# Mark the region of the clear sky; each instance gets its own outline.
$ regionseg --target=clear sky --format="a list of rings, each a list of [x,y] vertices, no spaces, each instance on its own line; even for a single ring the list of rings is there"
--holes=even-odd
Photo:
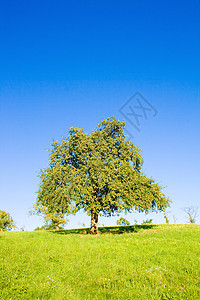
[[[198,206],[200,201],[200,142],[199,138],[200,126],[200,0],[180,1],[107,1],[27,0],[1,0],[0,5],[0,132],[1,136],[0,159],[0,209],[10,212],[19,227],[25,226],[28,231],[42,224],[40,217],[29,217],[28,212],[36,201],[36,192],[39,184],[38,171],[48,166],[48,153],[44,150],[51,147],[52,139],[59,140],[62,136],[66,137],[70,126],[83,127],[87,133],[91,132],[102,119],[113,115],[119,119],[127,121],[127,129],[133,142],[143,150],[144,172],[167,188],[163,189],[173,202],[168,215],[171,223],[175,214],[178,223],[186,223],[185,215],[181,208],[188,206]],[[153,110],[146,111],[147,118],[139,117],[140,132],[129,121],[119,110],[124,104],[126,109],[136,106],[136,97],[126,103],[138,91],[147,101],[146,106],[151,105],[158,113],[153,115]],[[83,222],[89,225],[89,219],[83,213],[71,218],[68,227],[79,227]],[[135,218],[139,221],[153,216],[133,214],[126,217],[131,223]],[[165,222],[162,214],[154,214],[153,221],[159,223]],[[99,220],[105,224],[116,224],[116,217]]]

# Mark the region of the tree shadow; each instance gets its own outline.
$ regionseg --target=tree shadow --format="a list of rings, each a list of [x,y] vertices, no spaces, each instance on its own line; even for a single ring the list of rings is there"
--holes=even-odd
[[[99,227],[99,234],[117,234],[132,233],[136,233],[142,230],[148,230],[157,227],[157,225],[153,224],[147,224],[143,225],[139,225],[123,226],[102,227]],[[81,228],[79,229],[68,229],[49,231],[56,234],[64,235],[71,234],[90,234],[90,228]]]
[[[153,228],[157,226],[152,224],[147,224],[145,225],[139,225],[123,226],[105,227],[100,227],[99,230],[102,233],[121,234],[126,233],[136,233],[142,230],[152,229]]]

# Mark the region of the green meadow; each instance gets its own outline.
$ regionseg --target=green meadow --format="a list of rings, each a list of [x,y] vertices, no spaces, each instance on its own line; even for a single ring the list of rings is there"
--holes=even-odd
[[[200,225],[168,225],[141,225],[100,228],[100,234],[96,235],[87,234],[87,229],[52,231],[18,232],[0,232],[0,299],[105,299],[200,299]]]

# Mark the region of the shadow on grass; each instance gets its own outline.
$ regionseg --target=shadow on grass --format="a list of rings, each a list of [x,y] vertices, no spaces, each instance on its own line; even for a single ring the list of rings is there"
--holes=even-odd
[[[123,226],[104,227],[99,227],[99,234],[115,234],[132,233],[136,233],[142,230],[146,230],[151,229],[156,227],[158,226],[153,224],[149,224],[147,225],[141,225]],[[58,230],[50,231],[53,233],[62,235],[73,234],[90,234],[90,229],[88,228],[82,228],[78,229],[72,229]]]

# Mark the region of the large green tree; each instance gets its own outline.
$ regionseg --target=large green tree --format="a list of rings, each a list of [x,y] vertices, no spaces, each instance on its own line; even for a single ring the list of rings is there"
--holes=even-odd
[[[123,211],[130,212],[134,209],[141,212],[146,212],[158,210],[164,211],[170,202],[161,191],[161,187],[155,183],[153,179],[146,177],[142,172],[143,159],[140,154],[140,150],[131,141],[125,141],[125,136],[124,131],[125,123],[117,120],[113,117],[102,121],[98,126],[91,134],[87,134],[81,129],[72,127],[69,132],[69,136],[60,142],[54,141],[53,146],[51,150],[49,167],[41,172],[41,179],[36,206],[41,206],[50,211],[61,215],[73,213],[80,209],[84,209],[87,214],[91,215],[91,232],[98,233],[98,217],[101,213],[106,216],[110,216]]]

